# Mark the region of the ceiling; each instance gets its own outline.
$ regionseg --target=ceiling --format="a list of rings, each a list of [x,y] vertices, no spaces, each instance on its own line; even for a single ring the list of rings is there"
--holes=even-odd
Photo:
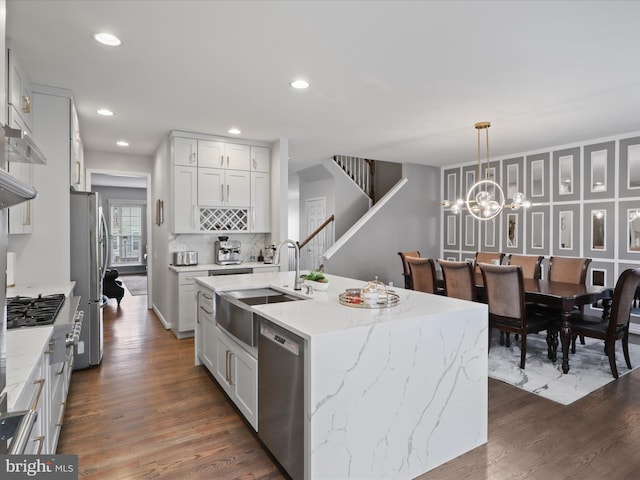
[[[151,155],[171,129],[227,136],[229,127],[241,128],[241,138],[269,141],[289,139],[290,172],[307,167],[336,154],[440,166],[473,161],[477,156],[474,122],[489,120],[492,158],[640,130],[640,64],[638,60],[640,2],[619,1],[339,1],[103,1],[7,0],[7,34],[32,82],[73,90],[79,113],[81,133],[86,150],[123,153],[114,143],[122,138],[129,142],[128,154]],[[98,31],[111,31],[123,40],[119,48],[101,46],[91,38]],[[288,83],[299,76],[312,84],[304,91],[293,90]],[[116,115],[106,119],[95,114],[98,107],[112,108]]]

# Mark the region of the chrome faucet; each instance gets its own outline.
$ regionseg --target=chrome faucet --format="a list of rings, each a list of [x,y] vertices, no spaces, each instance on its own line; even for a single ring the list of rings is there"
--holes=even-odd
[[[277,245],[276,250],[274,261],[275,265],[280,263],[280,249],[284,244],[288,244],[292,245],[295,249],[295,277],[294,290],[302,290],[302,280],[300,276],[300,270],[299,266],[300,262],[300,252],[297,243],[290,239],[286,239]]]

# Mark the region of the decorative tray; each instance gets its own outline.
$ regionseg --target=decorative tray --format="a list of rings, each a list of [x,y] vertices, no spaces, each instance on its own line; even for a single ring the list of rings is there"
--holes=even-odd
[[[386,298],[379,298],[376,303],[367,303],[358,295],[350,295],[346,293],[339,293],[339,302],[343,305],[359,308],[373,309],[390,308],[398,305],[400,298],[396,293],[389,291],[386,294]]]

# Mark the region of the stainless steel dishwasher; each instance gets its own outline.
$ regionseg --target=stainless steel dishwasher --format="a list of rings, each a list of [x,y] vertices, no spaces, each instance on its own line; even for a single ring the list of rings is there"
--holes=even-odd
[[[278,326],[266,319],[260,317],[260,332],[258,343],[258,436],[293,480],[302,480],[304,476],[304,339]]]

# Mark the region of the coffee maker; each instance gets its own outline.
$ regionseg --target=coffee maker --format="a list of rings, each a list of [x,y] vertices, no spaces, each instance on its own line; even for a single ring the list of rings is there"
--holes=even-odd
[[[237,240],[228,240],[227,236],[222,236],[215,242],[214,249],[214,260],[216,264],[225,265],[241,264],[242,262],[240,254],[241,252],[241,242]]]
[[[274,244],[270,245],[265,248],[264,263],[267,264],[272,264],[276,250],[276,246]]]

